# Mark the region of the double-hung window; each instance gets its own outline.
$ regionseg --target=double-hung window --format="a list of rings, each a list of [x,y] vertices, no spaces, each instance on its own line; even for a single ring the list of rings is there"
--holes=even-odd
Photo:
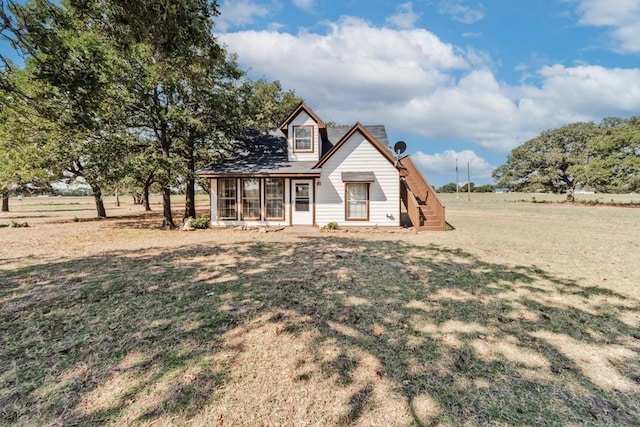
[[[237,219],[236,196],[236,178],[222,178],[218,180],[218,215],[219,219],[230,219],[235,220]]]
[[[313,126],[308,126],[293,126],[294,140],[294,152],[313,152]]]
[[[346,201],[346,220],[369,220],[369,183],[345,183]]]
[[[243,186],[242,199],[243,212],[243,220],[260,220],[260,186],[259,179],[256,178],[242,179]]]
[[[284,180],[282,179],[267,178],[265,181],[265,191],[266,219],[277,219],[284,220]]]

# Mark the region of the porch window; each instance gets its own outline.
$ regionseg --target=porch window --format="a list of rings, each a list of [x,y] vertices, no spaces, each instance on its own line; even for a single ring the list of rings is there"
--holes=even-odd
[[[345,183],[346,201],[346,220],[369,220],[369,183],[363,183],[359,182],[357,183]]]
[[[279,179],[267,178],[265,181],[265,193],[266,219],[277,219],[284,220],[284,179]]]
[[[243,219],[260,220],[260,185],[258,179],[253,178],[251,179],[242,179],[243,185],[242,202],[243,208]]]
[[[218,215],[220,219],[229,219],[233,220],[237,219],[236,196],[236,178],[223,178],[218,180]]]
[[[294,140],[294,151],[303,152],[313,152],[313,126],[293,126]]]

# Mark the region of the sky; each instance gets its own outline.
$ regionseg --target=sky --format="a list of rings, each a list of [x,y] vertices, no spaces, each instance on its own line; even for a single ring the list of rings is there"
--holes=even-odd
[[[279,81],[285,90],[293,90],[322,120],[349,125],[357,123],[385,125],[391,145],[401,139],[427,179],[436,187],[456,180],[456,159],[460,168],[460,182],[466,182],[467,164],[474,184],[494,184],[490,171],[503,164],[512,149],[543,132],[573,122],[588,121],[600,122],[604,118],[640,115],[640,0],[417,0],[408,2],[377,0],[220,0],[220,16],[216,17],[215,35],[251,77]]]

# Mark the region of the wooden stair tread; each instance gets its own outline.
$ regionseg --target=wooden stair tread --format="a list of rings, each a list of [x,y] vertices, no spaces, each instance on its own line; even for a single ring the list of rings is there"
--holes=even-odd
[[[404,188],[411,197],[402,198],[406,208],[412,210],[409,216],[413,222],[418,222],[418,224],[413,224],[415,229],[419,231],[446,231],[446,222],[444,206],[438,198],[434,190],[424,178],[413,162],[409,157],[405,157],[399,162],[403,168],[403,174]]]

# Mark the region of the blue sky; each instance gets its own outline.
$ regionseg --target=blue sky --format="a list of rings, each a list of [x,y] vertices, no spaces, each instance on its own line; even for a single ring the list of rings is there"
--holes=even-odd
[[[385,124],[390,141],[404,140],[426,177],[436,186],[455,181],[455,161],[470,163],[472,182],[491,183],[490,171],[503,163],[511,149],[543,131],[577,121],[599,121],[606,117],[640,115],[640,0],[416,0],[411,2],[375,0],[221,0],[215,34],[252,77],[280,81],[285,89],[293,89],[323,120],[346,124]]]
[[[216,19],[216,37],[233,53],[250,77],[280,81],[285,89],[293,89],[323,120],[346,124],[385,124],[390,142],[405,140],[410,154],[433,185],[438,186],[455,181],[455,163],[471,169],[471,180],[478,184],[493,183],[490,172],[503,163],[511,150],[543,131],[579,121],[601,121],[604,117],[640,115],[640,0],[415,0],[410,2],[378,0],[219,0],[221,14]],[[8,54],[6,44],[0,44],[3,54]]]

